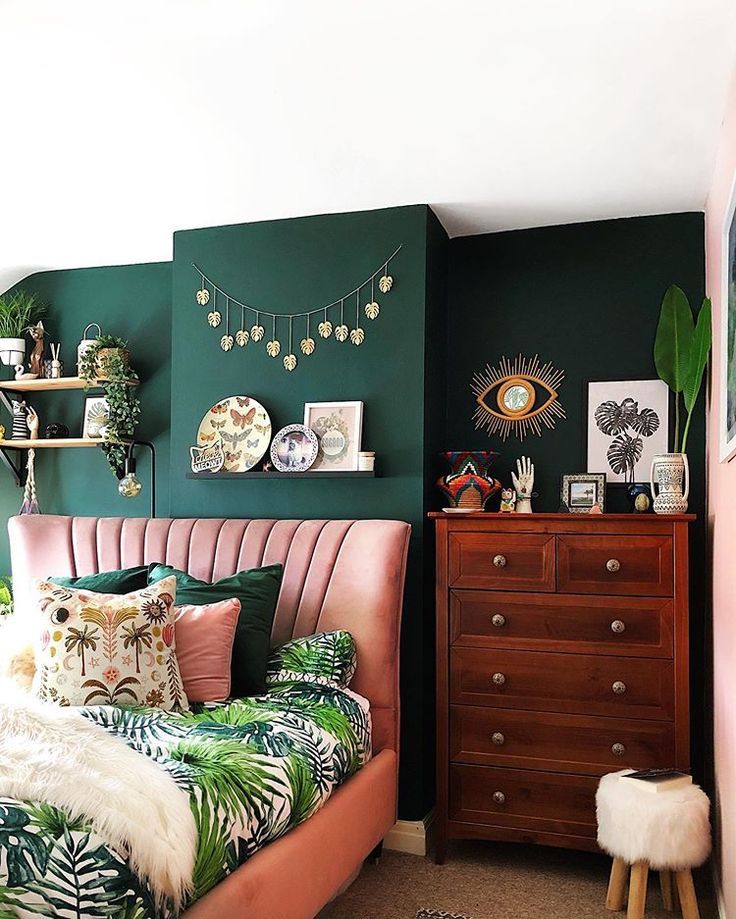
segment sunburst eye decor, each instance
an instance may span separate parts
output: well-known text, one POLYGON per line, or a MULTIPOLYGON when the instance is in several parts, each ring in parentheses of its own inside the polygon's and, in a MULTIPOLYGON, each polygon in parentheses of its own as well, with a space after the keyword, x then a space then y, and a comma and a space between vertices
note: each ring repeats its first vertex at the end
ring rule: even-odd
POLYGON ((265 343, 266 354, 275 359, 283 351, 279 334, 285 332, 284 322, 288 322, 288 351, 281 361, 286 372, 294 371, 299 363, 293 348, 293 319, 306 319, 306 336, 300 340, 300 352, 307 357, 317 351, 317 341, 310 331, 310 320, 315 316, 318 337, 326 342, 334 336, 337 342, 343 343, 349 340, 354 346, 360 346, 366 339, 366 331, 361 325, 361 297, 370 287, 370 300, 366 302, 363 311, 368 320, 375 321, 381 312, 381 304, 376 300, 375 287, 384 295, 389 295, 394 285, 394 278, 389 273, 390 264, 403 247, 399 246, 369 277, 343 296, 328 304, 296 313, 284 312, 277 313, 255 307, 233 297, 210 279, 196 264, 192 263, 199 277, 199 286, 195 294, 196 303, 203 307, 211 302, 207 318, 208 324, 216 329, 223 321, 223 314, 217 304, 218 295, 224 299, 225 334, 220 337, 219 343, 223 352, 232 352, 236 343, 242 350, 248 342, 259 343, 266 337, 261 315, 272 321, 272 336, 265 343), (240 323, 234 336, 230 330, 230 310, 233 305, 240 308, 240 323), (344 309, 346 300, 351 307, 355 297, 355 326, 351 329, 345 321, 344 309), (252 324, 248 330, 246 323, 246 311, 252 324))
POLYGON ((566 418, 565 412, 558 399, 558 388, 564 378, 564 371, 557 370, 550 361, 541 366, 538 355, 528 358, 518 355, 513 362, 503 356, 497 366, 486 365, 484 371, 474 374, 471 386, 476 402, 476 408, 473 415, 476 429, 485 428, 489 435, 498 434, 504 442, 512 432, 522 441, 531 432, 540 437, 544 428, 554 429, 557 420, 566 418))

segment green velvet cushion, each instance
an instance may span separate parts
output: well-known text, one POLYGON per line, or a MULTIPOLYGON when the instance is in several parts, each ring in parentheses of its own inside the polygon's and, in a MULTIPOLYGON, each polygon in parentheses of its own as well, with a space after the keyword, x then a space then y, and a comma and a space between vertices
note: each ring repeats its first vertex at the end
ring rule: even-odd
POLYGON ((110 571, 76 577, 56 576, 47 579, 51 582, 60 586, 68 587, 100 593, 104 593, 120 595, 143 589, 148 585, 148 566, 140 566, 131 568, 110 571))
POLYGON ((149 566, 148 581, 154 583, 172 574, 177 577, 176 605, 204 605, 232 598, 240 599, 241 607, 233 648, 231 675, 231 694, 235 697, 262 694, 266 687, 266 668, 270 646, 270 635, 283 572, 283 565, 277 564, 257 569, 245 570, 211 584, 170 566, 157 564, 149 566))

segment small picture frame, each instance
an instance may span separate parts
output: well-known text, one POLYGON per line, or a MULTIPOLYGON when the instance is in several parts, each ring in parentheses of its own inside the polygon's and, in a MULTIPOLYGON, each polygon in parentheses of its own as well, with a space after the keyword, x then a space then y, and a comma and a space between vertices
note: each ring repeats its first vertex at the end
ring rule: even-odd
POLYGON ((99 395, 87 395, 84 399, 82 434, 83 439, 102 440, 106 439, 109 420, 109 404, 107 398, 99 395))
POLYGON ((358 471, 358 455, 361 449, 363 401, 340 401, 332 402, 306 403, 304 409, 304 426, 315 432, 319 439, 319 451, 316 459, 311 467, 311 471, 358 471))
POLYGON ((285 473, 297 473, 304 472, 310 469, 317 457, 319 449, 319 441, 315 432, 301 424, 291 424, 278 431, 271 444, 270 451, 271 460, 277 471, 285 473))
POLYGON ((560 499, 568 508, 571 513, 585 514, 590 513, 592 508, 597 505, 604 511, 605 499, 606 475, 602 473, 580 473, 562 475, 560 499))

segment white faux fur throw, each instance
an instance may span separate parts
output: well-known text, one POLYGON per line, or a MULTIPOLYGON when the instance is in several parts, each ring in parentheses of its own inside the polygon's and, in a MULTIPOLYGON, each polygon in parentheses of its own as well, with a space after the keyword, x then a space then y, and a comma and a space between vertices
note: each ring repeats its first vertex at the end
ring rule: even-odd
POLYGON ((75 710, 44 703, 19 690, 8 680, 0 685, 0 795, 50 803, 86 820, 105 843, 129 858, 131 868, 149 884, 156 898, 171 897, 178 908, 185 893, 191 889, 197 833, 187 794, 154 762, 87 720, 75 710))
POLYGON ((632 770, 624 770, 619 773, 608 774, 601 779, 596 797, 598 825, 598 843, 604 851, 631 864, 645 860, 655 870, 680 870, 697 867, 707 859, 711 849, 708 796, 695 784, 657 793, 639 788, 634 781, 622 781, 619 776, 632 770))

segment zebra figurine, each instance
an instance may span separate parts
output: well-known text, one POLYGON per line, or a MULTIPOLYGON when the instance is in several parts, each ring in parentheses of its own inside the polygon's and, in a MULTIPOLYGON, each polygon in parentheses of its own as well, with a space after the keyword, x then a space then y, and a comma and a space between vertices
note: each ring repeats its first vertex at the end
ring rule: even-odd
POLYGON ((28 406, 25 400, 12 400, 13 414, 12 435, 12 439, 17 439, 24 440, 29 438, 28 413, 28 406))

